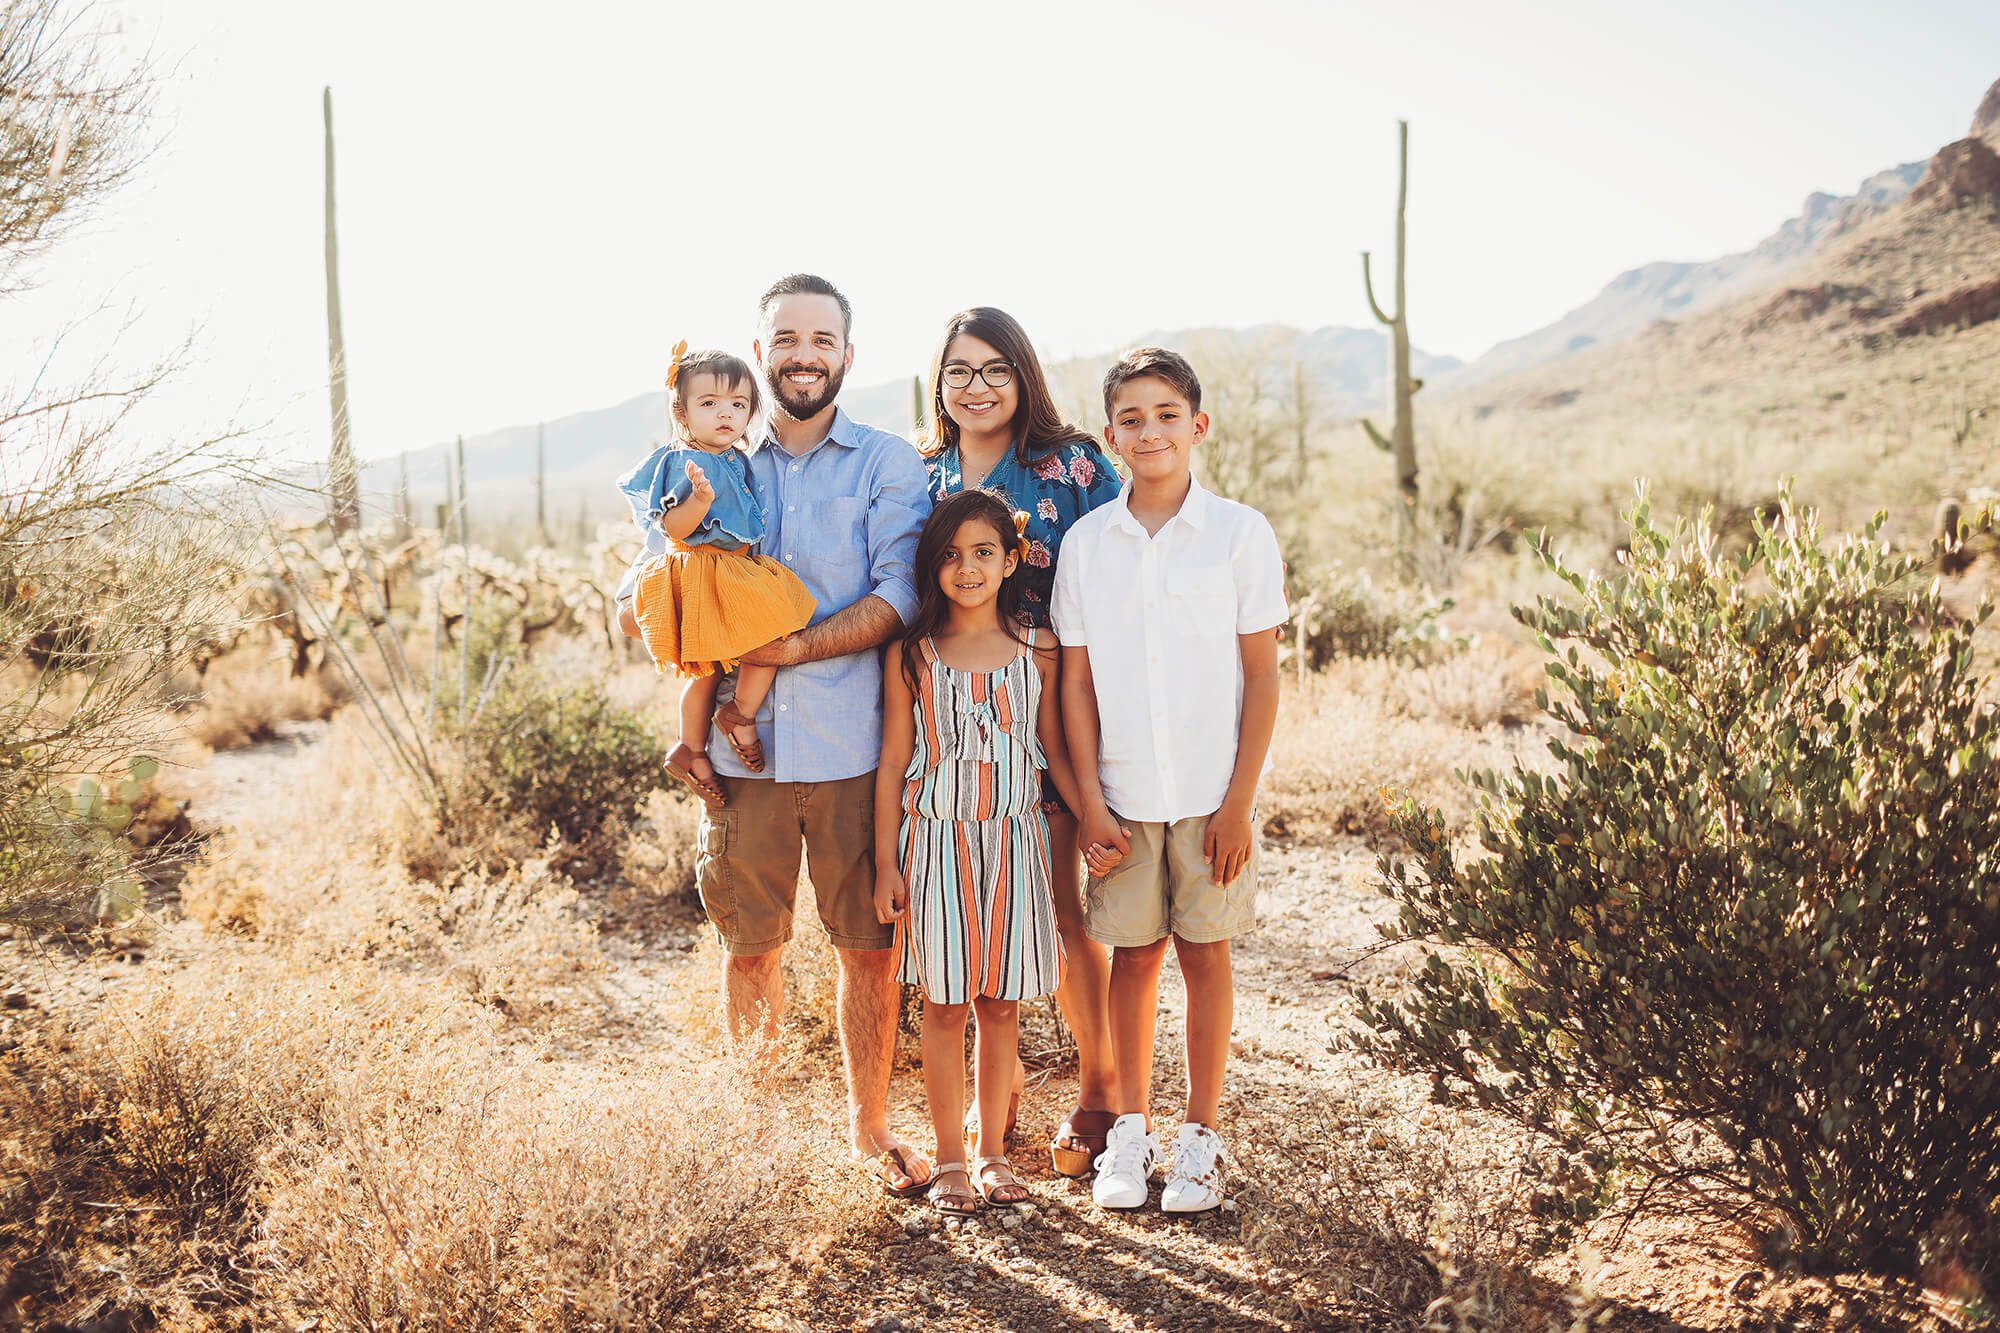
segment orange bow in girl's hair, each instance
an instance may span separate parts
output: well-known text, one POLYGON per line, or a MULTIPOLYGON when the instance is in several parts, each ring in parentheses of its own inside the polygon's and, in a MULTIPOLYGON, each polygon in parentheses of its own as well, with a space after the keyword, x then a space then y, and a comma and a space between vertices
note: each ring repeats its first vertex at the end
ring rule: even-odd
POLYGON ((1025 535, 1025 530, 1029 520, 1029 514, 1025 511, 1017 510, 1012 513, 1013 522, 1017 535, 1017 548, 1020 558, 1025 561, 1030 544, 1025 535))
POLYGON ((682 360, 687 350, 688 345, 687 340, 683 339, 676 343, 672 351, 665 381, 667 389, 675 389, 682 360))

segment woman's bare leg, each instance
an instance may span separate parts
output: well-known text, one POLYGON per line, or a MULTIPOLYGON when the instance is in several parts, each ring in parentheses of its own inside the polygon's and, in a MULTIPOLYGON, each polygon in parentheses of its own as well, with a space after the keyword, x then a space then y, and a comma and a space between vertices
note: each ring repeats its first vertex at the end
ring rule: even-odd
MULTIPOLYGON (((1081 859, 1076 850, 1077 819, 1065 811, 1048 816, 1052 854, 1052 886, 1058 931, 1066 958, 1065 975, 1056 992, 1057 1004, 1078 1046, 1078 1110, 1115 1110, 1114 1070, 1108 1021, 1110 964, 1105 947, 1089 939, 1085 931, 1081 859)), ((1083 1148, 1073 1142, 1064 1146, 1083 1148)))

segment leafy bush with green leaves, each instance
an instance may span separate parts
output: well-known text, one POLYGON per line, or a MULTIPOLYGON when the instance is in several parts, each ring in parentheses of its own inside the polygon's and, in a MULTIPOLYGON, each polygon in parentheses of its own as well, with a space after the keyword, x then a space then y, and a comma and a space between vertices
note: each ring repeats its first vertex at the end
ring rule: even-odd
POLYGON ((1642 491, 1623 572, 1609 579, 1572 572, 1542 539, 1542 560, 1576 595, 1515 610, 1552 658, 1539 704, 1570 736, 1551 743, 1553 770, 1479 774, 1478 858, 1462 860, 1438 813, 1405 803, 1395 820, 1410 857, 1384 857, 1384 890, 1401 908, 1388 936, 1434 946, 1402 999, 1363 997, 1371 1048, 1397 1065, 1431 1074, 1439 1098, 1477 1102, 1549 1136, 1593 1164, 1597 1187, 1635 1182, 1634 1207, 1680 1190, 1756 1227, 1770 1256, 1812 1268, 1914 1273, 1940 1251, 1993 1273, 2000 1256, 2000 710, 1981 701, 1971 622, 1948 615, 1925 559, 1891 550, 1881 520, 1829 545, 1788 493, 1739 554, 1723 552, 1707 515, 1668 534, 1653 527, 1642 491))
POLYGON ((529 665, 509 670, 479 712, 453 729, 465 768, 466 796, 524 821, 541 833, 553 826, 570 843, 581 843, 598 832, 612 811, 629 809, 659 783, 662 742, 642 716, 614 702, 597 679, 551 681, 529 665))

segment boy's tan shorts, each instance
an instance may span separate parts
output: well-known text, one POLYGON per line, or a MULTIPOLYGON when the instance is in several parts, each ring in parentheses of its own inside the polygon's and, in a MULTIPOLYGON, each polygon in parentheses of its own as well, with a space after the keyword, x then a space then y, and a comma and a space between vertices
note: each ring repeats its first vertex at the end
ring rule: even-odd
POLYGON ((729 804, 723 809, 705 811, 699 830, 697 881, 704 908, 730 955, 755 955, 781 948, 791 937, 802 850, 817 901, 818 914, 836 948, 880 951, 894 946, 894 929, 877 921, 874 909, 874 773, 842 780, 813 783, 789 783, 763 779, 719 777, 729 804))
POLYGON ((1231 939, 1254 928, 1258 843, 1253 814, 1250 856, 1232 883, 1216 886, 1202 844, 1211 816, 1192 817, 1169 823, 1118 821, 1131 831, 1131 851, 1106 877, 1090 877, 1085 889, 1085 925, 1088 938, 1112 947, 1141 947, 1155 943, 1171 934, 1189 943, 1212 943, 1231 939))

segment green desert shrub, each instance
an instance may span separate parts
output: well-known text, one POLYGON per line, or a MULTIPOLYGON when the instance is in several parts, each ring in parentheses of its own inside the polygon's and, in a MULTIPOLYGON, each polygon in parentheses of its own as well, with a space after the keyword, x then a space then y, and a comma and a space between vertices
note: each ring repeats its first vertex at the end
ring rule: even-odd
POLYGON ((553 827, 567 842, 582 843, 601 831, 611 813, 628 811, 660 782, 661 742, 651 725, 639 714, 614 702, 598 679, 555 680, 526 664, 507 672, 482 707, 464 723, 454 725, 456 745, 464 766, 462 798, 528 824, 540 834, 553 827))
POLYGON ((1948 615, 1924 559, 1889 549, 1878 518, 1859 534, 1823 543, 1815 515, 1783 496, 1772 519, 1754 518, 1748 547, 1724 554, 1707 516, 1666 533, 1653 527, 1643 494, 1629 514, 1630 552, 1615 578, 1579 575, 1542 543, 1543 561, 1574 592, 1515 612, 1539 636, 1555 686, 1537 701, 1566 731, 1544 769, 1480 774, 1479 852, 1462 858, 1438 813, 1406 803, 1395 819, 1408 856, 1383 858, 1384 890, 1400 907, 1387 935, 1425 945, 1422 968, 1402 997, 1365 997, 1369 1047, 1398 1065, 1431 1074, 1439 1098, 1480 1103, 1551 1137, 1593 1165, 1582 1199, 1629 1185, 1628 1204, 1689 1192, 1719 1212, 1751 1221, 1771 1258, 1811 1268, 1913 1273, 1935 1259, 1995 1272, 2000 1226, 2000 711, 1980 700, 1971 621, 1948 615))
POLYGON ((1334 568, 1319 579, 1306 581, 1295 609, 1297 628, 1302 629, 1308 666, 1318 669, 1339 658, 1384 658, 1421 666, 1451 658, 1472 645, 1472 638, 1452 632, 1444 617, 1456 606, 1452 598, 1435 599, 1423 591, 1401 585, 1379 583, 1365 570, 1334 568))

